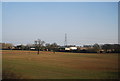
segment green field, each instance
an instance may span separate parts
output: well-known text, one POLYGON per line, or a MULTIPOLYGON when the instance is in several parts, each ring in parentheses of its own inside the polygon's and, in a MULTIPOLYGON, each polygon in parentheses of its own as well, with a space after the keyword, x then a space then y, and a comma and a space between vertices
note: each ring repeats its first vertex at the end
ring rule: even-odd
POLYGON ((57 53, 50 52, 40 52, 39 56, 38 54, 37 56, 37 51, 20 51, 4 50, 2 51, 3 71, 3 78, 14 78, 33 79, 114 79, 118 78, 118 54, 100 54, 82 53, 74 53, 56 52, 57 53))

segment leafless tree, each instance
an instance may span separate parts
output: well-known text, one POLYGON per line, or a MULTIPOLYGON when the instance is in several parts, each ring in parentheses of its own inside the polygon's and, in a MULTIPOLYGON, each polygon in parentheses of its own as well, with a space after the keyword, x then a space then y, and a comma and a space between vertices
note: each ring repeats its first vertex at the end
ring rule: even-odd
POLYGON ((38 53, 39 55, 40 48, 42 47, 45 42, 39 39, 38 39, 36 40, 35 41, 35 45, 38 51, 37 55, 38 53))

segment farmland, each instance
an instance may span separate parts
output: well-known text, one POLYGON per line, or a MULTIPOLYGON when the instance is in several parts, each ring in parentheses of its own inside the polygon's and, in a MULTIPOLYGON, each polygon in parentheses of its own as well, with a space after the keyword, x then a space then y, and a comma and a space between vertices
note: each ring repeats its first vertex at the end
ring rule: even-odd
POLYGON ((37 51, 33 51, 9 50, 3 50, 2 52, 3 78, 9 78, 6 76, 9 76, 14 79, 14 78, 33 79, 109 79, 116 79, 118 75, 117 76, 118 70, 118 54, 109 54, 85 53, 74 53, 56 52, 57 53, 41 51, 39 55, 37 55, 37 51), (10 74, 11 72, 15 74, 11 76, 10 75, 10 74))

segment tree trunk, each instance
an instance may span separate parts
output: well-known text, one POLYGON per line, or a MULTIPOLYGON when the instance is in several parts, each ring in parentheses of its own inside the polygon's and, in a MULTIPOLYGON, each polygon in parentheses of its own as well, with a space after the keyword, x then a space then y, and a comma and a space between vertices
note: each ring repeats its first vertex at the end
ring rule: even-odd
POLYGON ((38 53, 39 55, 39 51, 40 51, 38 47, 38 53))

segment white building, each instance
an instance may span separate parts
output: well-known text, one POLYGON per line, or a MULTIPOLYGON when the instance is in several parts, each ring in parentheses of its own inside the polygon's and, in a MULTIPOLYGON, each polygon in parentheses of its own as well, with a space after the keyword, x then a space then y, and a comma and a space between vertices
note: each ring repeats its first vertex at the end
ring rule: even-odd
POLYGON ((77 47, 65 47, 66 52, 67 51, 72 50, 77 50, 77 47))

